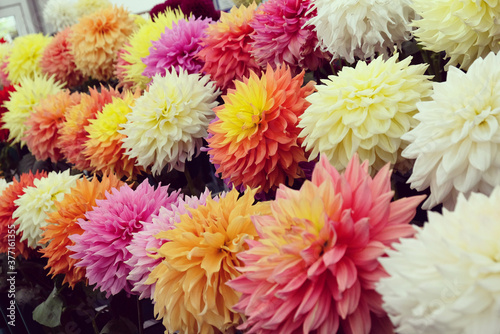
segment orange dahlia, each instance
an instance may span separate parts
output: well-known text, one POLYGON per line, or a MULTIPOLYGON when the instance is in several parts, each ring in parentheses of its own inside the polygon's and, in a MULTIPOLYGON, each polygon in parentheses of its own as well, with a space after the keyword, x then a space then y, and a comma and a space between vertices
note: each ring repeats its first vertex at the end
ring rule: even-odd
POLYGON ((236 186, 242 185, 254 188, 260 186, 262 190, 266 192, 287 181, 291 184, 297 178, 303 175, 298 163, 306 160, 305 153, 297 139, 300 131, 297 127, 299 117, 310 104, 305 98, 315 90, 312 81, 302 87, 304 71, 293 78, 289 68, 282 66, 275 71, 269 66, 260 78, 253 71, 249 78, 245 78, 243 82, 235 80, 236 88, 229 90, 227 95, 223 96, 224 104, 214 109, 217 119, 210 124, 208 130, 210 134, 208 139, 210 159, 224 179, 228 179, 236 186))
POLYGON ((58 132, 62 125, 67 110, 80 102, 80 94, 76 92, 72 94, 67 90, 63 90, 40 101, 38 105, 34 108, 34 112, 29 117, 25 124, 28 126, 29 130, 25 132, 26 136, 22 139, 26 141, 28 148, 37 160, 43 160, 50 159, 55 163, 63 157, 58 144, 59 136, 58 132))
POLYGON ((88 133, 85 127, 90 124, 90 119, 95 119, 97 114, 106 104, 111 103, 113 97, 121 97, 120 93, 114 89, 101 86, 100 92, 95 88, 90 88, 89 94, 82 94, 80 103, 74 106, 67 111, 65 120, 59 132, 60 135, 59 146, 67 161, 75 165, 75 168, 81 170, 91 170, 90 162, 83 153, 85 143, 88 139, 88 133))
POLYGON ((75 264, 80 261, 69 257, 75 252, 68 250, 66 246, 71 246, 75 243, 69 239, 69 235, 82 234, 83 230, 77 222, 80 220, 86 220, 85 213, 91 211, 96 204, 96 200, 105 199, 105 192, 111 192, 111 189, 121 187, 124 183, 119 180, 114 174, 107 176, 105 174, 100 182, 96 176, 90 181, 85 177, 77 181, 75 186, 66 194, 61 202, 56 202, 57 211, 49 213, 47 220, 48 224, 43 230, 41 243, 46 243, 50 241, 47 247, 39 250, 48 260, 45 269, 50 268, 49 274, 53 277, 58 274, 65 274, 63 284, 68 283, 70 287, 74 287, 76 283, 85 279, 85 267, 76 267, 75 264))
MULTIPOLYGON (((2 196, 0 196, 0 253, 7 253, 9 248, 8 245, 8 234, 9 226, 14 226, 15 219, 12 216, 18 206, 13 202, 20 196, 24 194, 24 188, 34 185, 34 180, 47 176, 46 172, 38 172, 34 175, 30 172, 21 175, 18 181, 15 177, 12 183, 2 192, 2 196)), ((29 248, 27 244, 27 240, 21 241, 22 233, 18 234, 16 233, 15 242, 15 252, 14 256, 22 255, 24 258, 28 258, 29 254, 29 248)), ((18 224, 14 227, 17 233, 18 224)))

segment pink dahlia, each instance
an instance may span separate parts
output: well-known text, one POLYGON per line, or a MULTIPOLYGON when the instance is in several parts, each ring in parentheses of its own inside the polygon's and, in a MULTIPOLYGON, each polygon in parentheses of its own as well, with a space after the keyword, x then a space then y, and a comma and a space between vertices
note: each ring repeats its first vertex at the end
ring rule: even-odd
POLYGON ((277 191, 276 200, 271 203, 272 215, 252 217, 260 238, 258 241, 247 239, 250 249, 238 255, 245 265, 239 269, 243 274, 227 284, 243 294, 234 309, 246 314, 247 320, 240 329, 248 329, 248 333, 336 333, 341 327, 341 332, 347 334, 386 333, 392 326, 382 307, 382 299, 375 289, 375 285, 381 277, 388 276, 377 260, 400 238, 413 235, 415 231, 409 223, 415 213, 417 205, 423 200, 423 196, 406 198, 391 202, 394 194, 391 190, 390 173, 388 164, 372 179, 368 172, 368 160, 361 165, 356 154, 348 165, 345 173, 341 175, 330 165, 326 156, 322 156, 313 172, 312 181, 306 181, 298 191, 282 186, 277 191))
POLYGON ((105 292, 108 297, 124 290, 128 293, 132 293, 133 284, 127 280, 127 276, 133 268, 125 262, 133 256, 126 248, 132 240, 134 234, 143 229, 144 225, 150 224, 154 215, 158 214, 160 207, 169 205, 176 200, 177 194, 168 195, 168 186, 153 188, 146 180, 138 186, 135 191, 124 185, 118 191, 115 187, 111 193, 106 193, 106 199, 96 201, 97 206, 93 210, 84 214, 87 220, 79 219, 78 223, 84 231, 81 235, 76 234, 69 237, 76 245, 67 248, 76 253, 70 256, 80 261, 74 266, 86 268, 86 275, 91 285, 96 283, 96 287, 105 292))
POLYGON ((153 216, 151 224, 145 225, 143 230, 136 233, 127 249, 133 255, 126 263, 133 268, 130 272, 127 279, 135 285, 132 291, 140 295, 139 299, 152 297, 154 293, 155 285, 148 285, 144 284, 150 273, 163 259, 157 256, 157 251, 167 240, 155 237, 159 232, 173 229, 175 224, 180 222, 180 215, 187 214, 192 215, 188 212, 190 208, 196 208, 200 205, 205 205, 207 197, 211 196, 208 188, 200 197, 192 196, 180 197, 169 206, 161 207, 157 216, 153 216))
POLYGON ((40 63, 41 71, 49 76, 54 75, 56 80, 66 84, 68 88, 77 86, 83 83, 85 78, 81 72, 76 67, 71 50, 71 45, 69 38, 72 32, 70 27, 56 34, 52 40, 44 50, 40 63))
POLYGON ((129 52, 126 50, 126 46, 130 46, 130 44, 126 42, 122 48, 118 51, 117 60, 115 67, 114 74, 118 78, 118 83, 117 88, 127 89, 130 90, 134 87, 135 83, 127 80, 127 73, 126 66, 131 64, 124 59, 123 55, 129 52))
POLYGON ((202 48, 200 43, 202 38, 206 36, 204 32, 211 21, 210 19, 197 19, 190 17, 187 21, 184 19, 180 19, 177 24, 173 24, 172 29, 167 28, 158 41, 152 41, 153 46, 149 48, 149 55, 141 60, 147 65, 142 75, 152 78, 159 72, 164 77, 167 71, 173 66, 178 73, 181 68, 186 70, 190 74, 199 73, 204 64, 203 61, 196 57, 198 53, 202 48))
POLYGON ((3 86, 7 86, 11 85, 11 83, 8 79, 8 72, 7 68, 8 62, 8 58, 1 62, 0 63, 0 84, 3 86))
POLYGON ((5 124, 2 120, 3 114, 9 110, 5 106, 4 108, 4 103, 9 101, 12 92, 16 91, 16 86, 12 85, 8 85, 10 86, 3 86, 3 87, 0 91, 0 142, 5 142, 8 138, 9 134, 9 130, 8 129, 4 129, 3 126, 5 124))
POLYGON ((318 39, 316 34, 313 30, 313 26, 306 26, 306 22, 311 18, 316 16, 316 11, 309 11, 312 0, 270 0, 259 7, 254 17, 250 24, 255 31, 252 37, 252 53, 260 66, 265 67, 268 63, 275 68, 279 65, 284 63, 290 66, 290 67, 295 74, 299 73, 301 69, 315 70, 323 64, 328 56, 317 48, 318 39))

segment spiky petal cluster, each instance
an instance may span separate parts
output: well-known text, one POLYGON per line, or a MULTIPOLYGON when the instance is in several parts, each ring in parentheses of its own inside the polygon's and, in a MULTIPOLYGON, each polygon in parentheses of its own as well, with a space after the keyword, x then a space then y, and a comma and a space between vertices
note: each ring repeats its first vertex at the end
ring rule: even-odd
POLYGON ((48 77, 35 74, 33 78, 25 77, 21 79, 19 84, 15 85, 15 91, 11 93, 9 101, 3 105, 9 110, 2 117, 3 124, 2 128, 9 130, 9 136, 8 140, 14 144, 19 143, 23 146, 27 143, 22 139, 28 127, 25 123, 33 112, 35 107, 44 99, 50 95, 56 94, 62 90, 62 85, 54 80, 54 77, 48 77))
POLYGON ((55 79, 66 85, 68 88, 77 86, 83 83, 84 79, 85 79, 83 75, 76 67, 73 55, 71 52, 71 45, 69 38, 72 33, 71 28, 68 28, 55 35, 51 42, 46 47, 41 58, 40 63, 42 73, 46 74, 49 76, 55 76, 55 79))
POLYGON ((48 0, 45 4, 43 10, 43 17, 45 23, 53 28, 52 32, 59 32, 65 29, 70 27, 78 22, 79 14, 77 10, 73 1, 63 0, 48 0))
POLYGON ((111 193, 106 193, 106 199, 96 201, 97 206, 91 211, 85 214, 86 220, 80 218, 77 222, 84 231, 81 235, 73 235, 69 238, 74 242, 74 246, 67 246, 72 251, 76 253, 70 256, 79 261, 74 265, 78 267, 85 267, 88 280, 91 285, 96 284, 95 289, 99 288, 102 292, 106 292, 107 297, 114 295, 123 290, 130 295, 133 284, 125 279, 133 268, 125 262, 133 256, 126 248, 132 240, 134 234, 143 229, 143 225, 150 224, 154 215, 158 214, 160 207, 169 205, 177 198, 177 194, 173 195, 168 195, 168 186, 155 188, 149 185, 147 179, 134 190, 127 186, 123 186, 119 189, 113 189, 111 193))
POLYGON ((134 86, 134 82, 129 80, 127 80, 126 75, 127 76, 125 67, 131 64, 124 60, 124 54, 129 52, 125 50, 125 46, 129 43, 125 42, 124 47, 121 48, 118 52, 117 60, 114 72, 114 74, 118 80, 118 83, 117 88, 121 88, 125 90, 130 90, 134 86))
POLYGON ((392 196, 389 166, 387 165, 372 179, 368 173, 368 163, 360 165, 357 155, 352 159, 344 174, 340 175, 323 155, 313 172, 312 181, 306 181, 298 191, 281 186, 278 190, 276 200, 271 203, 272 215, 252 217, 259 234, 260 241, 248 241, 250 249, 239 256, 245 266, 238 269, 244 274, 227 284, 243 294, 234 309, 242 312, 248 317, 241 329, 249 329, 248 333, 332 333, 361 334, 376 333, 379 325, 372 325, 373 321, 382 326, 390 323, 382 308, 380 296, 375 292, 375 283, 386 274, 377 260, 395 242, 401 237, 411 236, 415 231, 409 224, 423 196, 401 199, 391 203, 392 196))
POLYGON ((181 18, 185 18, 184 14, 179 9, 173 10, 168 9, 164 12, 159 14, 155 19, 155 21, 149 20, 145 23, 136 31, 132 34, 124 48, 125 51, 122 56, 123 60, 126 62, 122 67, 124 68, 126 75, 126 80, 134 82, 136 87, 144 89, 151 80, 151 78, 144 76, 143 73, 147 66, 141 60, 149 55, 152 42, 158 40, 167 28, 171 29, 173 24, 178 22, 181 18))
POLYGON ((12 47, 8 57, 8 62, 6 66, 6 70, 8 73, 8 80, 14 84, 20 83, 23 77, 28 77, 33 79, 37 75, 41 74, 40 62, 45 48, 51 41, 53 37, 46 36, 41 33, 36 34, 30 34, 18 37, 14 39, 12 47))
POLYGON ((88 133, 85 128, 90 124, 90 120, 95 119, 98 112, 102 111, 103 107, 107 104, 112 102, 113 97, 121 97, 121 95, 116 89, 110 88, 100 87, 99 92, 97 88, 89 88, 89 94, 82 94, 80 103, 74 106, 67 111, 65 120, 59 132, 60 136, 59 142, 60 148, 67 161, 75 165, 75 168, 81 170, 91 170, 90 164, 83 152, 85 148, 85 143, 88 139, 88 133))
POLYGON ((16 90, 15 86, 11 85, 7 85, 9 86, 3 86, 1 90, 0 91, 0 142, 4 142, 8 139, 9 135, 9 133, 8 129, 4 128, 3 115, 9 110, 3 104, 10 100, 11 93, 15 91, 16 90))
POLYGON ((395 250, 388 251, 388 256, 379 260, 390 276, 381 280, 376 289, 382 296, 384 303, 383 307, 388 313, 398 332, 402 334, 416 333, 435 334, 448 333, 465 334, 486 333, 498 333, 500 326, 498 314, 500 302, 500 293, 498 287, 500 276, 498 265, 499 260, 498 243, 500 236, 499 214, 500 188, 496 187, 488 198, 485 194, 472 193, 467 201, 464 196, 460 194, 454 212, 443 209, 443 215, 429 211, 428 221, 423 228, 419 228, 414 239, 402 239, 400 244, 394 245, 395 250))
POLYGON ((67 90, 62 90, 55 94, 48 96, 40 101, 38 105, 34 107, 34 111, 29 116, 25 123, 29 130, 25 132, 26 136, 22 139, 26 142, 28 148, 37 160, 42 160, 50 159, 53 163, 57 163, 62 157, 59 142, 59 131, 65 119, 65 114, 67 110, 80 102, 80 94, 77 92, 72 94, 67 90))
POLYGON ((304 151, 298 142, 297 138, 300 131, 297 127, 299 117, 309 105, 305 98, 313 92, 313 82, 302 87, 304 72, 292 78, 290 70, 283 65, 275 71, 269 66, 260 79, 253 71, 249 78, 245 78, 243 82, 236 80, 234 90, 230 89, 227 95, 223 96, 225 104, 215 109, 217 119, 211 123, 208 130, 211 136, 208 138, 210 159, 218 167, 217 172, 222 174, 222 178, 228 179, 236 186, 242 185, 254 188, 260 186, 263 191, 274 189, 280 184, 287 181, 291 182, 300 176, 299 162, 306 160, 304 151))
POLYGON ((249 25, 254 16, 256 5, 253 4, 247 7, 241 5, 239 8, 233 7, 229 13, 221 12, 221 16, 220 20, 209 25, 205 32, 207 36, 202 39, 203 49, 199 51, 198 55, 205 64, 202 70, 203 73, 210 74, 213 79, 221 89, 234 88, 233 79, 241 80, 245 77, 248 77, 252 71, 259 71, 260 67, 254 58, 251 53, 251 35, 255 30, 249 25))
POLYGON ((254 28, 255 32, 252 36, 252 53, 261 67, 265 67, 269 63, 275 68, 281 64, 287 64, 291 69, 293 73, 299 73, 301 69, 317 70, 322 64, 328 56, 317 48, 318 40, 312 26, 306 25, 307 21, 316 15, 315 11, 310 11, 311 0, 271 0, 260 6, 250 24, 254 28))
POLYGON ((6 67, 8 63, 8 57, 12 49, 13 44, 11 43, 7 43, 3 37, 1 38, 0 39, 0 85, 4 86, 8 86, 12 83, 7 79, 8 75, 8 73, 6 69, 6 67))
POLYGON ((460 64, 460 68, 467 69, 475 59, 486 56, 491 51, 497 53, 500 49, 500 25, 498 21, 500 14, 500 1, 473 1, 451 0, 439 0, 432 3, 424 0, 412 0, 412 6, 418 15, 418 19, 411 23, 418 28, 413 33, 424 48, 438 53, 444 50, 450 59, 445 67, 460 64))
POLYGON ((204 63, 196 57, 198 53, 202 48, 200 43, 202 38, 206 36, 205 31, 211 21, 210 19, 197 19, 191 17, 187 20, 181 19, 169 29, 166 30, 157 41, 153 41, 149 51, 149 55, 142 59, 143 62, 146 66, 143 75, 151 78, 157 74, 164 76, 169 69, 173 66, 177 72, 182 68, 191 74, 201 72, 204 63))
POLYGON ((84 16, 90 15, 97 11, 99 11, 111 6, 113 6, 111 2, 107 0, 77 0, 75 6, 76 9, 80 18, 84 16))
POLYGON ((139 165, 145 168, 151 166, 152 174, 160 174, 163 168, 167 166, 169 170, 175 169, 183 171, 185 163, 198 154, 202 144, 202 138, 206 137, 208 125, 215 115, 212 110, 217 104, 216 99, 219 93, 214 84, 209 77, 198 74, 189 74, 181 69, 179 73, 171 69, 164 78, 157 74, 148 90, 142 96, 137 99, 132 112, 127 115, 127 122, 119 132, 127 136, 123 140, 123 147, 127 149, 126 153, 132 159, 136 158, 139 165))
POLYGON ((47 223, 49 224, 43 228, 41 243, 48 243, 47 247, 38 251, 48 260, 45 269, 51 268, 48 274, 53 277, 58 274, 64 274, 63 284, 67 282, 70 287, 74 287, 76 283, 85 280, 85 268, 74 266, 79 261, 70 257, 74 252, 68 249, 67 246, 71 246, 75 243, 70 240, 69 236, 74 235, 81 235, 84 231, 77 222, 80 219, 85 220, 85 214, 93 210, 96 205, 96 200, 104 199, 106 192, 111 192, 114 188, 119 189, 124 183, 119 180, 115 175, 104 175, 100 181, 96 176, 91 181, 84 177, 76 182, 69 192, 65 194, 63 200, 55 203, 56 210, 48 214, 47 223))
POLYGON ((134 20, 123 7, 112 6, 93 13, 80 19, 78 23, 72 27, 73 33, 70 35, 69 40, 72 46, 74 61, 77 67, 85 76, 89 76, 99 80, 109 80, 113 75, 114 67, 117 53, 134 30, 135 27, 134 20))
POLYGON ((236 255, 248 248, 245 241, 254 239, 258 236, 249 216, 270 213, 268 202, 260 202, 254 205, 255 190, 248 189, 238 200, 239 193, 234 189, 224 197, 216 201, 208 197, 205 205, 200 205, 195 209, 189 209, 190 215, 183 214, 174 229, 159 232, 155 237, 167 240, 158 250, 158 256, 164 260, 154 268, 145 284, 156 283, 154 292, 155 312, 163 319, 163 323, 167 330, 172 333, 177 331, 181 334, 227 332, 240 322, 241 315, 232 311, 232 306, 238 301, 238 294, 226 285, 228 281, 239 276, 240 272, 236 268, 242 264, 236 255))
POLYGON ((47 176, 46 172, 38 172, 34 175, 30 172, 21 174, 18 178, 14 178, 7 188, 3 191, 0 197, 0 253, 8 253, 9 250, 12 251, 12 245, 11 247, 12 238, 9 239, 9 230, 13 230, 12 226, 14 226, 15 234, 16 232, 14 243, 14 256, 16 257, 20 255, 27 259, 29 255, 29 248, 25 239, 21 242, 22 232, 18 232, 18 227, 14 224, 17 218, 13 218, 13 214, 18 207, 19 206, 13 202, 23 195, 26 188, 32 186, 35 179, 39 179, 47 176))
POLYGON ((313 0, 313 7, 318 14, 307 22, 314 27, 320 42, 320 48, 325 52, 330 52, 334 58, 344 58, 350 63, 355 63, 355 57, 365 60, 372 58, 378 54, 386 56, 393 51, 396 44, 399 48, 403 42, 411 38, 409 23, 414 16, 414 10, 410 7, 412 0, 396 0, 392 1, 384 0, 347 0, 343 1, 313 0))
POLYGON ((64 193, 69 193, 71 189, 75 184, 80 175, 70 175, 70 170, 58 173, 56 172, 51 172, 45 177, 33 180, 33 185, 24 189, 24 193, 13 203, 18 206, 12 215, 13 219, 17 218, 14 224, 18 225, 18 233, 22 232, 21 241, 26 240, 29 247, 36 248, 41 239, 42 227, 47 226, 48 222, 46 220, 49 213, 56 210, 55 201, 60 202, 64 197, 64 193))
POLYGON ((400 137, 419 123, 413 117, 417 112, 417 103, 431 95, 432 84, 424 74, 427 65, 410 65, 411 56, 397 63, 397 53, 385 62, 381 56, 368 64, 359 60, 355 68, 345 67, 335 76, 330 76, 324 85, 317 85, 317 92, 306 98, 311 104, 301 117, 299 127, 303 129, 299 136, 304 137, 303 145, 307 151, 311 150, 310 158, 313 159, 323 152, 338 170, 343 170, 356 151, 362 160, 368 160, 371 167, 378 170, 387 163, 396 164, 401 150, 407 145, 400 137))
POLYGON ((206 18, 210 18, 215 21, 220 18, 220 11, 215 9, 214 2, 210 0, 168 0, 155 6, 150 10, 149 14, 153 22, 159 14, 166 11, 168 7, 173 10, 179 8, 186 16, 204 19, 206 18))

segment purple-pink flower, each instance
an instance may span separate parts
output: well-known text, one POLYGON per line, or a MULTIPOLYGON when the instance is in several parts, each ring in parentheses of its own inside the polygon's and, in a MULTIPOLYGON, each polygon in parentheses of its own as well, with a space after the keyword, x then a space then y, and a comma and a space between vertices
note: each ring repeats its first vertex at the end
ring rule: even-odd
POLYGON ((153 46, 149 47, 149 55, 141 59, 146 66, 143 75, 151 78, 159 73, 164 76, 169 69, 173 66, 178 73, 181 68, 192 74, 200 72, 204 64, 203 60, 196 57, 198 53, 202 48, 200 43, 202 38, 206 36, 204 31, 212 21, 209 19, 203 19, 191 17, 187 20, 181 19, 169 29, 167 28, 158 41, 152 41, 153 46))

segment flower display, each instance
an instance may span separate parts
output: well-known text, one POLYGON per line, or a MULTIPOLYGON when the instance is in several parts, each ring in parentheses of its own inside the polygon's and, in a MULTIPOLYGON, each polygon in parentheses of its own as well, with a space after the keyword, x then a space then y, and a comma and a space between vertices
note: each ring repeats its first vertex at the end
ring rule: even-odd
POLYGON ((166 29, 165 31, 157 41, 153 41, 149 51, 149 55, 142 59, 146 67, 142 75, 152 78, 157 74, 164 76, 169 69, 173 67, 178 71, 182 68, 191 74, 201 72, 204 63, 196 57, 201 48, 201 38, 205 36, 204 30, 206 29, 211 21, 210 19, 196 19, 191 16, 188 20, 180 19, 176 24, 174 23, 171 29, 166 29))
POLYGON ((337 170, 343 170, 356 151, 361 160, 368 160, 371 167, 378 170, 387 163, 395 164, 405 143, 400 137, 419 123, 413 117, 417 112, 417 103, 431 95, 432 84, 424 74, 427 65, 410 65, 411 56, 397 63, 397 54, 386 61, 380 56, 368 64, 362 61, 358 62, 355 68, 345 67, 335 76, 329 76, 324 85, 316 85, 317 92, 306 98, 311 105, 300 117, 299 127, 303 129, 299 135, 304 138, 303 145, 307 151, 311 150, 310 159, 316 158, 319 153, 324 153, 337 170))
POLYGON ((256 72, 260 71, 260 67, 254 58, 251 53, 251 35, 254 31, 250 24, 257 6, 253 4, 247 7, 241 5, 239 8, 233 7, 229 13, 222 12, 220 20, 211 24, 205 31, 206 37, 202 38, 202 44, 203 48, 199 51, 198 55, 204 63, 202 70, 203 73, 210 74, 213 80, 217 83, 218 87, 224 90, 230 88, 234 88, 233 79, 241 80, 245 77, 248 77, 252 71, 256 72))
POLYGON ((484 58, 491 51, 497 53, 500 49, 500 26, 497 21, 500 14, 500 3, 485 1, 462 1, 456 0, 438 1, 431 4, 424 0, 414 0, 411 5, 419 16, 411 24, 417 28, 413 33, 424 48, 436 52, 446 51, 446 57, 451 57, 445 67, 460 64, 461 68, 468 69, 474 60, 480 57, 484 58))
POLYGON ((63 157, 60 150, 59 139, 59 131, 65 118, 65 114, 68 109, 80 102, 80 94, 76 92, 72 94, 67 90, 62 90, 57 93, 40 100, 38 105, 34 107, 34 110, 28 117, 25 124, 29 130, 25 132, 24 140, 28 148, 37 160, 43 160, 50 159, 53 163, 57 163, 63 157))
POLYGON ((168 0, 163 3, 156 5, 150 10, 149 14, 153 22, 159 14, 164 12, 168 9, 175 10, 173 9, 179 8, 186 16, 203 19, 210 18, 216 22, 220 17, 220 11, 215 9, 213 1, 209 0, 168 0))
POLYGON ((388 257, 379 259, 389 276, 380 280, 376 289, 382 296, 384 302, 383 307, 388 313, 398 332, 402 334, 413 333, 464 333, 497 333, 500 323, 497 314, 500 296, 497 283, 500 275, 498 271, 498 242, 500 235, 500 227, 498 223, 500 188, 496 187, 492 192, 489 198, 483 194, 472 193, 467 201, 461 193, 458 198, 454 212, 443 209, 443 213, 428 212, 428 222, 422 228, 418 228, 415 238, 401 240, 400 244, 394 245, 395 250, 387 250, 388 257))
POLYGON ((70 175, 70 170, 58 173, 56 172, 50 172, 46 177, 34 179, 33 186, 24 187, 24 193, 13 203, 18 206, 11 216, 16 219, 14 223, 18 226, 18 233, 23 232, 20 241, 27 240, 28 246, 34 249, 38 246, 38 242, 41 240, 42 228, 48 224, 46 220, 48 214, 56 210, 55 202, 59 202, 64 198, 64 194, 69 192, 76 182, 80 175, 70 175))
POLYGON ((91 170, 90 162, 84 154, 85 144, 88 139, 88 134, 86 127, 90 124, 90 120, 95 119, 98 112, 102 111, 103 107, 107 104, 112 102, 113 97, 121 97, 121 94, 116 90, 112 88, 106 88, 102 86, 99 91, 95 88, 89 88, 89 94, 82 94, 80 103, 72 107, 66 112, 65 119, 59 131, 59 143, 61 151, 68 162, 73 163, 78 170, 91 170))
POLYGON ((105 105, 100 112, 97 112, 95 120, 90 118, 89 123, 85 128, 88 133, 88 140, 82 145, 86 148, 83 153, 90 162, 90 167, 105 174, 114 173, 120 178, 125 177, 129 179, 134 179, 143 169, 136 165, 137 159, 130 159, 125 153, 125 148, 122 147, 122 141, 126 136, 118 132, 127 120, 126 115, 131 112, 136 98, 132 93, 126 92, 122 98, 113 97, 112 102, 105 105))
POLYGON ((6 66, 6 70, 8 74, 8 80, 14 84, 20 83, 23 77, 28 77, 33 79, 37 74, 41 74, 40 61, 43 53, 46 46, 51 42, 52 38, 39 33, 37 34, 30 34, 17 37, 14 41, 10 52, 8 56, 8 61, 6 66))
POLYGON ((10 96, 10 100, 3 104, 9 110, 3 114, 2 121, 4 122, 2 129, 9 130, 9 136, 8 140, 13 144, 20 143, 23 147, 26 143, 23 138, 28 127, 25 123, 33 112, 35 107, 39 104, 41 100, 62 90, 62 85, 54 80, 54 77, 43 76, 36 74, 33 78, 25 77, 21 79, 19 84, 15 85, 15 89, 10 96))
POLYGON ((270 0, 260 6, 250 24, 254 28, 255 32, 252 36, 252 53, 261 67, 265 67, 269 63, 275 68, 281 64, 287 64, 291 69, 293 73, 298 73, 302 69, 317 70, 325 61, 328 56, 317 48, 318 40, 312 26, 306 25, 307 21, 316 15, 315 11, 310 11, 311 0, 270 0))
POLYGON ((243 274, 227 284, 243 294, 233 309, 244 313, 247 319, 240 329, 249 329, 248 333, 337 333, 338 329, 347 334, 366 334, 378 331, 371 323, 387 324, 388 320, 382 308, 380 296, 375 293, 375 283, 385 274, 377 260, 391 244, 401 237, 411 236, 415 230, 408 224, 423 196, 406 198, 391 202, 393 195, 390 182, 390 172, 387 164, 373 179, 369 176, 367 163, 360 164, 357 155, 352 159, 344 174, 339 174, 323 155, 313 172, 312 181, 306 181, 299 190, 288 189, 283 185, 278 189, 275 201, 271 203, 272 214, 252 217, 260 239, 247 241, 251 249, 240 254, 239 258, 245 265, 238 268, 243 274))
POLYGON ((449 68, 446 82, 434 84, 434 89, 431 101, 423 101, 417 105, 419 112, 414 117, 421 122, 412 130, 401 137, 411 143, 402 153, 403 157, 410 159, 416 159, 412 174, 408 180, 412 187, 421 190, 430 187, 431 194, 422 207, 427 210, 440 203, 451 209, 454 205, 459 192, 467 195, 476 191, 489 194, 496 185, 500 185, 500 145, 499 115, 500 101, 497 88, 499 84, 497 79, 500 74, 496 67, 500 64, 500 56, 491 53, 484 59, 478 58, 465 73, 454 67, 449 68))
POLYGON ((135 84, 134 88, 139 88, 144 89, 151 80, 152 79, 142 75, 147 66, 142 61, 142 59, 148 56, 153 42, 158 40, 167 28, 171 29, 173 24, 178 22, 181 18, 185 18, 183 14, 179 9, 173 10, 168 9, 164 12, 159 14, 154 21, 150 20, 145 23, 136 31, 132 35, 124 46, 125 53, 123 51, 122 57, 125 63, 122 67, 123 67, 126 74, 126 80, 134 82, 135 84))
POLYGON ((291 182, 302 175, 298 163, 306 160, 305 153, 297 139, 300 131, 297 127, 299 117, 309 105, 306 99, 314 90, 312 82, 302 87, 304 72, 292 78, 290 69, 284 66, 279 67, 275 72, 269 65, 267 69, 260 79, 253 71, 249 78, 245 78, 243 82, 236 80, 234 90, 230 89, 227 95, 223 96, 225 103, 219 107, 214 109, 217 117, 209 126, 208 132, 212 135, 207 138, 211 163, 218 166, 217 173, 221 173, 223 179, 228 179, 236 186, 242 185, 255 188, 260 186, 262 191, 266 191, 277 188, 280 183, 291 182))
POLYGON ((4 86, 0 91, 0 142, 4 142, 8 139, 9 133, 8 129, 5 129, 3 119, 2 121, 3 116, 8 110, 5 106, 4 108, 4 103, 10 100, 10 97, 11 93, 15 91, 15 86, 11 85, 7 86, 4 86))
POLYGON ((257 233, 250 216, 270 213, 269 204, 264 202, 254 204, 254 197, 256 190, 248 190, 238 199, 239 193, 234 189, 224 197, 216 201, 207 197, 205 205, 200 205, 195 209, 189 209, 190 215, 186 214, 180 216, 180 222, 176 224, 174 229, 163 231, 157 234, 157 238, 169 240, 158 249, 158 256, 164 259, 151 272, 146 284, 156 284, 153 296, 155 304, 155 313, 163 319, 163 324, 168 332, 191 333, 203 333, 226 332, 240 323, 241 315, 231 310, 239 295, 225 284, 229 281, 239 276, 240 272, 236 268, 242 264, 236 255, 248 248, 246 241, 257 238, 257 233))
POLYGON ((388 52, 393 51, 395 44, 399 48, 403 42, 411 38, 409 22, 415 16, 411 6, 412 0, 398 0, 394 1, 382 0, 364 0, 360 1, 354 0, 341 1, 313 0, 313 8, 317 11, 317 15, 311 18, 308 23, 314 27, 320 42, 321 49, 325 52, 330 52, 334 58, 343 58, 350 63, 354 63, 356 57, 363 60, 374 58, 376 54, 388 56, 388 52))
POLYGON ((99 80, 109 80, 113 75, 117 53, 134 30, 134 20, 123 7, 114 6, 110 6, 81 18, 78 23, 72 26, 72 33, 69 37, 76 66, 85 76, 89 76, 99 80))
POLYGON ((107 0, 77 0, 74 6, 75 6, 76 9, 79 17, 87 16, 92 14, 96 12, 96 11, 100 11, 107 8, 112 6, 111 2, 107 0))
POLYGON ((69 257, 79 260, 74 266, 86 268, 86 276, 90 284, 106 293, 107 297, 114 295, 123 290, 130 295, 133 284, 126 279, 132 268, 125 262, 133 256, 126 248, 130 243, 134 234, 143 229, 143 225, 152 223, 152 215, 157 215, 160 207, 169 205, 177 198, 176 194, 168 195, 168 186, 159 187, 156 189, 148 184, 147 179, 134 190, 127 186, 123 186, 106 194, 106 199, 96 200, 96 206, 90 211, 85 214, 86 221, 80 218, 77 222, 83 230, 83 234, 70 235, 70 239, 74 242, 74 246, 68 246, 68 250, 76 252, 69 257))
POLYGON ((0 199, 0 253, 8 253, 9 250, 14 252, 13 256, 17 257, 21 254, 24 258, 28 258, 29 254, 29 248, 26 239, 21 240, 23 233, 18 231, 18 227, 14 225, 17 218, 13 217, 13 214, 19 206, 14 201, 24 194, 25 189, 28 187, 33 186, 35 179, 39 179, 47 176, 46 172, 37 172, 34 176, 31 172, 20 174, 19 180, 15 178, 1 194, 0 199), (11 237, 9 241, 9 230, 12 230, 13 225, 16 232, 13 248, 8 244, 13 241, 11 237))
POLYGON ((126 136, 122 145, 131 159, 137 159, 137 164, 146 168, 151 166, 151 172, 155 175, 160 174, 163 168, 167 167, 170 172, 173 168, 183 171, 185 163, 198 154, 200 148, 203 144, 202 138, 206 137, 208 124, 214 117, 213 109, 217 104, 216 99, 219 93, 208 76, 202 76, 198 74, 189 74, 181 69, 179 73, 173 70, 166 73, 166 77, 155 76, 148 90, 140 97, 136 101, 131 113, 127 114, 127 121, 118 132, 126 136))
POLYGON ((48 0, 45 4, 43 10, 43 14, 44 22, 48 23, 53 27, 55 32, 62 31, 71 26, 77 23, 79 18, 79 14, 73 2, 66 0, 48 0))
POLYGON ((85 280, 85 267, 75 267, 77 260, 69 257, 75 253, 67 248, 75 243, 68 238, 72 235, 81 235, 84 231, 80 226, 78 221, 82 220, 86 221, 85 214, 93 210, 96 205, 96 200, 104 199, 106 192, 111 192, 113 188, 119 189, 124 183, 119 180, 114 174, 108 175, 104 175, 100 181, 96 176, 90 180, 84 177, 76 181, 75 185, 71 188, 70 192, 66 193, 62 201, 54 203, 57 209, 48 214, 47 222, 47 226, 43 227, 41 243, 48 243, 47 247, 39 250, 47 260, 46 269, 50 268, 49 274, 53 277, 58 274, 64 274, 63 284, 67 282, 70 287, 74 287, 76 283, 85 280))
POLYGON ((46 47, 40 61, 41 72, 50 76, 54 76, 56 80, 62 83, 65 83, 68 88, 77 86, 83 83, 84 79, 85 79, 83 75, 76 67, 73 55, 71 52, 71 45, 69 38, 72 32, 70 28, 68 28, 56 34, 52 40, 46 47))

